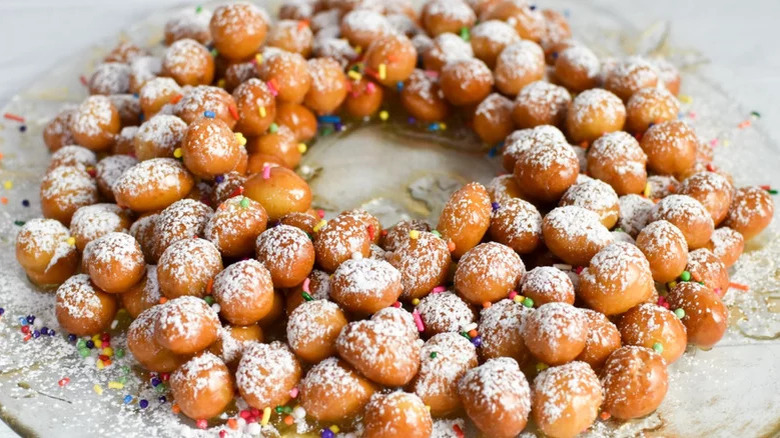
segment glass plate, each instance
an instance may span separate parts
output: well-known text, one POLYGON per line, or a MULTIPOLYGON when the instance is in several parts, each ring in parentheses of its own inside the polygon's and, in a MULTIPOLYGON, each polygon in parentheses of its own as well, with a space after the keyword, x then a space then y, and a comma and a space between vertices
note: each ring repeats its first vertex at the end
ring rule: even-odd
MULTIPOLYGON (((78 102, 87 95, 78 78, 87 75, 116 42, 116 38, 65 59, 12 99, 3 112, 24 115, 26 132, 19 132, 20 123, 5 119, 0 126, 0 181, 11 181, 13 187, 2 192, 9 202, 0 206, 0 305, 6 312, 0 319, 0 417, 21 435, 69 437, 88 436, 213 436, 225 426, 201 431, 190 421, 171 412, 170 401, 163 402, 129 355, 115 360, 111 367, 98 371, 94 357, 84 360, 62 334, 24 341, 18 318, 34 314, 41 325, 59 330, 53 310, 53 293, 34 289, 14 259, 14 240, 19 227, 16 223, 40 216, 38 189, 49 156, 40 136, 43 126, 65 102, 78 102), (122 389, 109 389, 109 382, 118 382, 126 380, 122 389), (144 410, 138 406, 143 398, 150 403, 144 410), (32 206, 21 205, 26 198, 32 206), (69 379, 63 387, 57 383, 69 379)), ((620 436, 776 436, 780 430, 780 341, 780 302, 780 273, 777 263, 780 247, 776 220, 770 228, 747 245, 746 253, 732 271, 732 281, 750 286, 747 292, 731 289, 724 298, 731 308, 731 325, 724 339, 710 352, 691 348, 671 369, 670 391, 658 411, 645 418, 627 423, 600 420, 586 435, 595 437, 620 436)), ((354 122, 348 131, 321 138, 306 155, 300 170, 309 180, 315 193, 315 204, 330 213, 361 206, 377 214, 386 225, 406 216, 435 220, 448 195, 466 180, 489 181, 500 169, 496 159, 475 150, 472 142, 452 139, 461 131, 455 126, 443 134, 421 134, 400 125, 354 122)), ((573 34, 603 57, 637 53, 666 55, 683 70, 682 113, 705 141, 716 144, 715 163, 733 174, 738 185, 757 184, 780 186, 778 149, 745 109, 700 70, 701 58, 695 53, 673 49, 666 43, 667 28, 662 23, 641 32, 609 10, 572 0, 545 1, 544 6, 570 13, 573 34)), ((163 24, 174 11, 163 11, 129 28, 122 36, 159 53, 163 24)), ((111 347, 124 349, 124 336, 115 329, 111 347)), ((318 433, 304 428, 284 430, 285 435, 318 433)), ((451 421, 438 424, 435 430, 451 434, 451 421)), ((277 435, 268 427, 259 432, 267 436, 277 435)), ((119 317, 118 330, 127 325, 128 320, 119 317)))

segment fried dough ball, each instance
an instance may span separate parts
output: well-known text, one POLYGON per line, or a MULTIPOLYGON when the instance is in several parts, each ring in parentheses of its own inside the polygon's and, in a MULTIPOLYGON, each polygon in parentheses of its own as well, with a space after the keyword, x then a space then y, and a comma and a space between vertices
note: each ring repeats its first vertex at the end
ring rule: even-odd
MULTIPOLYGON (((280 165, 292 169, 298 165, 301 159, 302 154, 295 134, 291 129, 283 125, 274 127, 273 133, 270 131, 257 137, 252 138, 247 144, 247 150, 252 153, 253 157, 258 155, 266 157, 272 157, 276 159, 280 165)), ((258 169, 257 173, 262 172, 265 166, 265 163, 262 168, 258 169)), ((251 167, 255 167, 253 158, 251 167)))
POLYGON ((633 94, 626 104, 626 111, 627 115, 626 124, 626 130, 633 132, 644 132, 652 125, 676 119, 679 111, 679 102, 672 93, 665 88, 650 87, 640 89, 633 94))
POLYGON ((99 288, 109 293, 119 293, 124 292, 142 279, 146 268, 143 253, 139 244, 131 235, 120 232, 110 232, 85 245, 83 265, 93 283, 99 288))
POLYGON ((461 188, 452 195, 442 211, 437 228, 441 234, 443 239, 454 242, 454 248, 451 252, 453 257, 458 258, 479 243, 490 225, 491 206, 489 196, 484 186, 478 183, 469 183, 461 188))
POLYGON ((308 60, 308 67, 312 79, 310 87, 304 98, 304 104, 310 109, 319 115, 328 114, 336 111, 348 94, 346 76, 338 62, 330 58, 314 58, 308 60))
POLYGON ((513 131, 514 127, 514 123, 512 119, 512 102, 507 98, 497 93, 490 93, 483 101, 478 104, 472 121, 473 129, 484 143, 493 144, 503 141, 505 137, 513 131))
POLYGON ((454 282, 455 289, 464 299, 473 304, 479 304, 498 301, 506 296, 521 283, 525 272, 525 267, 521 259, 510 247, 494 242, 481 244, 471 249, 463 255, 459 262, 455 273, 454 282))
POLYGON ((240 146, 229 126, 218 119, 201 118, 190 124, 182 141, 182 146, 181 150, 183 162, 192 173, 202 178, 210 179, 215 176, 230 172, 238 165, 240 158, 240 146))
POLYGON ((645 132, 641 139, 640 144, 648 157, 647 168, 655 173, 667 175, 681 175, 693 166, 696 158, 698 140, 693 130, 683 121, 676 119, 653 125, 645 132))
POLYGON ((540 41, 544 34, 545 30, 545 25, 544 16, 533 6, 528 5, 526 2, 520 2, 513 0, 501 0, 491 7, 487 8, 480 16, 480 20, 484 21, 494 19, 505 21, 513 25, 519 36, 526 40, 530 40, 536 42, 540 41))
POLYGON ((572 185, 564 193, 559 202, 559 206, 575 205, 592 211, 599 215, 600 220, 606 228, 611 229, 617 221, 619 216, 619 202, 617 194, 610 185, 597 179, 592 179, 581 183, 572 185))
POLYGON ((239 117, 234 130, 241 132, 245 135, 250 136, 262 135, 272 124, 276 115, 276 102, 271 90, 266 83, 256 78, 251 78, 236 87, 233 94, 237 107, 239 117))
POLYGON ((129 84, 130 70, 129 65, 119 62, 105 62, 98 65, 88 81, 88 86, 90 94, 95 95, 106 95, 123 94, 129 92, 129 84))
MULTIPOLYGON (((161 211, 155 220, 152 248, 152 257, 154 261, 158 261, 166 249, 174 243, 180 240, 203 235, 205 227, 214 213, 210 207, 199 201, 186 198, 175 202, 161 211)), ((143 248, 145 243, 139 242, 143 248)))
POLYGON ((636 346, 624 346, 612 353, 606 362, 600 374, 601 380, 605 395, 602 409, 618 419, 629 419, 642 417, 654 411, 662 403, 668 388, 668 375, 665 362, 662 356, 647 348, 636 346))
POLYGON ((611 353, 621 347, 621 333, 613 323, 602 313, 589 309, 582 309, 588 321, 588 332, 585 347, 575 360, 586 362, 595 370, 600 369, 611 353))
POLYGON ((261 263, 255 260, 250 259, 241 261, 229 266, 215 277, 213 284, 213 290, 212 294, 220 307, 220 315, 233 324, 240 325, 248 325, 253 324, 265 317, 271 310, 274 290, 270 273, 261 263))
POLYGON ((659 220, 667 220, 678 228, 685 237, 689 250, 700 248, 706 245, 710 238, 714 229, 713 221, 711 216, 704 206, 697 200, 687 195, 669 195, 656 204, 650 214, 649 218, 651 222, 659 220))
POLYGON ((526 274, 522 284, 521 295, 532 299, 534 304, 539 306, 551 302, 563 302, 569 304, 574 304, 575 296, 574 286, 568 275, 564 272, 554 267, 546 266, 540 266, 531 270, 526 274))
POLYGON ((120 302, 122 306, 133 318, 137 318, 144 311, 155 306, 160 303, 161 294, 157 277, 156 266, 152 265, 147 265, 145 275, 141 281, 132 286, 126 291, 120 295, 120 302))
POLYGON ((187 8, 180 11, 166 22, 164 27, 165 39, 165 44, 169 45, 180 39, 189 38, 193 39, 203 44, 205 44, 212 40, 209 25, 212 15, 211 11, 203 8, 197 9, 187 8))
POLYGON ((727 269, 725 265, 713 252, 706 248, 700 248, 689 253, 688 262, 686 269, 690 274, 691 280, 702 283, 711 289, 717 296, 722 298, 729 287, 729 277, 727 269))
POLYGON ((579 173, 579 161, 573 149, 564 142, 543 142, 534 144, 518 154, 513 171, 519 187, 525 197, 547 203, 559 200, 566 190, 574 184, 579 173))
POLYGON ((651 271, 649 263, 640 249, 630 243, 616 242, 599 251, 590 261, 590 265, 581 272, 579 285, 578 294, 590 307, 607 315, 613 315, 625 312, 632 307, 651 298, 655 290, 651 271))
POLYGON ((453 60, 443 66, 439 77, 441 89, 446 99, 452 104, 456 106, 466 106, 475 104, 481 101, 490 94, 494 81, 492 73, 484 62, 475 58, 453 60))
POLYGON ((189 359, 187 356, 176 354, 158 344, 155 340, 155 322, 159 317, 162 306, 156 305, 141 312, 130 325, 127 331, 127 346, 135 359, 146 369, 153 372, 168 373, 172 372, 189 359))
POLYGON ((285 126, 292 130, 295 136, 298 141, 307 141, 315 137, 317 132, 317 122, 316 118, 311 110, 301 104, 288 102, 279 102, 277 106, 275 123, 280 126, 285 126))
POLYGON ((592 51, 586 47, 581 45, 572 45, 558 53, 554 65, 555 78, 564 86, 572 92, 579 92, 596 87, 599 83, 600 61, 592 51))
POLYGON ((154 325, 154 339, 160 346, 178 354, 189 354, 196 353, 208 347, 217 339, 220 323, 216 312, 202 299, 192 296, 183 296, 168 301, 162 305, 154 325))
POLYGON ((263 231, 257 238, 255 247, 257 258, 269 271, 275 287, 293 287, 302 283, 312 270, 315 259, 315 248, 310 239, 303 230, 287 225, 279 225, 263 231))
POLYGON ((647 185, 647 172, 646 168, 647 158, 639 143, 634 137, 623 131, 608 133, 595 140, 587 151, 587 169, 589 175, 605 182, 611 186, 619 196, 630 194, 641 193, 647 185))
POLYGON ((474 312, 468 303, 452 292, 446 291, 440 292, 432 293, 422 298, 415 308, 419 314, 424 326, 424 334, 427 336, 435 336, 436 334, 448 332, 459 332, 465 327, 474 322, 474 312))
POLYGON ((546 245, 553 254, 567 263, 577 266, 586 266, 594 255, 612 242, 613 238, 606 227, 604 227, 596 213, 578 206, 565 206, 554 209, 544 217, 542 224, 542 233, 546 245))
POLYGON ((348 94, 344 104, 346 110, 352 117, 359 118, 369 117, 377 113, 383 103, 384 92, 382 88, 377 85, 373 82, 362 77, 361 80, 352 83, 352 91, 348 94))
POLYGON ((365 49, 369 47, 372 42, 383 37, 393 33, 391 24, 386 16, 379 12, 368 9, 355 9, 347 13, 342 17, 340 25, 340 32, 342 37, 347 39, 352 46, 359 47, 365 49))
POLYGON ((113 188, 114 194, 118 205, 127 207, 138 212, 146 212, 162 209, 185 197, 195 184, 191 175, 181 163, 171 158, 156 158, 140 162, 126 170, 116 182, 113 188))
POLYGON ((578 356, 585 347, 587 335, 588 322, 582 311, 566 303, 555 302, 541 305, 536 311, 529 314, 525 321, 523 328, 523 336, 526 346, 531 353, 545 364, 556 365, 563 364, 572 360, 578 356))
POLYGON ((737 188, 732 200, 726 217, 723 222, 724 225, 733 229, 741 234, 745 240, 749 240, 757 235, 767 227, 773 218, 774 206, 773 200, 767 191, 755 186, 737 188))
POLYGON ((69 225, 75 212, 82 207, 98 203, 98 189, 95 181, 83 167, 71 166, 59 166, 46 173, 42 179, 40 188, 41 210, 44 217, 58 220, 65 225, 69 225))
POLYGON ((70 244, 68 229, 59 222, 53 219, 36 218, 26 222, 16 236, 15 249, 16 260, 25 270, 29 277, 32 272, 38 285, 63 283, 75 272, 79 264, 79 255, 75 246, 70 244))
POLYGON ((306 58, 311 54, 314 35, 311 29, 304 21, 283 19, 278 21, 273 25, 268 33, 266 43, 267 47, 276 47, 289 52, 299 54, 306 58))
POLYGON ((340 357, 350 363, 356 370, 376 383, 389 386, 403 386, 410 382, 420 368, 420 344, 413 319, 409 312, 393 307, 387 307, 374 314, 371 319, 351 322, 342 330, 336 342, 336 347, 340 357))
POLYGON ((488 20, 477 24, 471 29, 469 41, 473 50, 475 56, 485 62, 491 69, 496 67, 496 60, 505 48, 521 40, 515 29, 509 24, 505 22, 497 20, 488 20))
POLYGON ((422 53, 423 66, 430 71, 440 72, 443 66, 449 62, 461 59, 468 59, 474 57, 473 47, 470 44, 459 36, 453 33, 447 32, 438 35, 433 39, 430 47, 422 53))
POLYGON ((436 416, 446 415, 458 409, 461 405, 457 391, 459 381, 466 371, 477 366, 478 362, 474 345, 462 336, 456 333, 442 333, 434 336, 424 344, 421 350, 421 368, 415 379, 410 386, 411 391, 417 395, 430 409, 431 415, 436 416))
POLYGON ((537 80, 526 85, 519 90, 514 102, 513 113, 513 119, 518 128, 524 129, 544 125, 551 125, 563 128, 567 110, 571 102, 571 95, 565 88, 542 80, 537 80))
POLYGON ((556 127, 549 125, 542 125, 537 127, 518 130, 510 134, 505 140, 505 146, 502 155, 502 165, 507 172, 513 172, 516 162, 521 154, 532 147, 538 144, 566 144, 566 139, 562 132, 556 127))
POLYGON ((234 398, 234 388, 232 376, 224 362, 217 356, 209 352, 204 352, 180 366, 170 377, 170 387, 177 404, 185 415, 193 419, 206 419, 214 417, 223 412, 234 398))
POLYGON ((212 280, 222 269, 222 261, 220 253, 214 244, 207 240, 199 238, 190 238, 177 241, 168 247, 163 253, 157 265, 158 279, 162 293, 169 298, 174 298, 188 295, 200 297, 206 296, 209 292, 208 288, 212 280))
POLYGON ((677 316, 671 311, 655 304, 645 303, 634 307, 622 315, 618 325, 624 345, 636 345, 654 349, 658 353, 664 358, 667 364, 671 364, 680 358, 684 352, 687 344, 686 328, 677 316))
POLYGON ((358 415, 376 391, 377 387, 359 374, 343 360, 332 357, 323 360, 309 370, 300 385, 300 404, 305 409, 307 414, 322 422, 338 422, 358 415))
POLYGON ((403 287, 402 298, 407 299, 421 298, 430 292, 433 288, 446 282, 449 267, 451 260, 450 253, 444 240, 427 231, 417 231, 416 238, 406 238, 393 248, 387 256, 387 261, 401 273, 401 282, 403 287))
POLYGON ((529 353, 524 341, 523 328, 529 315, 534 312, 532 308, 526 307, 522 304, 509 299, 503 299, 481 310, 479 319, 478 332, 482 340, 480 347, 480 356, 484 359, 491 359, 503 357, 513 358, 519 364, 523 364, 529 358, 529 353))
POLYGON ((282 167, 271 167, 250 177, 244 184, 244 195, 260 203, 268 214, 268 221, 275 222, 285 215, 292 212, 304 212, 311 207, 312 195, 308 184, 292 170, 282 167))
POLYGON ((370 251, 371 239, 364 222, 354 215, 342 213, 321 227, 314 240, 314 246, 318 265, 327 272, 334 272, 340 264, 353 257, 353 253, 358 253, 363 257, 369 257, 370 251))
POLYGON ((417 52, 410 40, 404 35, 391 34, 379 38, 372 41, 365 53, 365 66, 379 73, 374 78, 386 86, 390 86, 407 79, 414 71, 417 60, 417 52))
POLYGON ((512 198, 503 202, 493 201, 499 205, 498 209, 493 212, 489 232, 490 236, 496 241, 509 247, 519 254, 526 254, 534 251, 541 244, 542 230, 542 216, 533 204, 518 198, 512 198))
POLYGON ((141 124, 133 139, 133 151, 139 162, 153 158, 170 158, 174 156, 174 150, 180 147, 183 139, 187 130, 187 124, 176 116, 164 114, 158 114, 141 124))
POLYGON ((401 103, 406 111, 412 116, 423 122, 431 122, 444 120, 447 116, 449 112, 449 105, 445 99, 437 80, 428 76, 423 70, 415 69, 405 83, 401 93, 401 103))
POLYGON ((214 10, 209 26, 215 47, 221 55, 233 60, 245 59, 256 53, 265 40, 268 27, 268 17, 265 11, 252 4, 241 2, 222 5, 214 10))
POLYGON ((112 322, 116 313, 117 305, 115 297, 108 294, 96 287, 86 274, 76 274, 65 281, 56 291, 55 315, 59 324, 66 332, 79 336, 85 336, 99 333, 108 328, 112 322))
POLYGON ((288 316, 299 306, 308 300, 308 297, 304 297, 304 291, 314 300, 329 299, 330 287, 330 275, 323 271, 314 268, 308 277, 308 291, 305 291, 302 284, 292 288, 288 289, 285 301, 285 309, 288 316))
POLYGON ((108 97, 99 95, 94 95, 86 98, 77 108, 70 118, 70 132, 76 143, 94 151, 104 151, 110 148, 121 129, 121 122, 117 109, 108 97))
POLYGON ((589 365, 583 362, 577 361, 545 369, 534 379, 532 389, 532 414, 537 425, 547 436, 561 438, 574 437, 587 430, 596 420, 603 398, 601 385, 598 378, 589 365))
POLYGON ((420 20, 427 33, 433 37, 446 32, 457 33, 463 28, 471 28, 475 23, 477 18, 473 10, 463 0, 430 0, 425 3, 421 12, 420 20))
POLYGON ((488 436, 503 438, 515 437, 525 428, 531 407, 531 396, 528 382, 515 361, 509 358, 498 358, 488 360, 483 364, 466 372, 458 385, 458 394, 467 414, 480 430, 488 436))
POLYGON ((651 223, 641 230, 636 240, 636 246, 643 252, 649 263, 654 280, 661 283, 665 283, 675 280, 684 270, 688 262, 688 249, 685 237, 675 225, 665 220, 660 220, 651 223))
POLYGON ((641 89, 655 87, 658 80, 658 76, 655 69, 648 61, 638 57, 629 57, 619 63, 607 73, 604 83, 604 87, 608 90, 614 93, 624 101, 628 101, 635 93, 641 89))
POLYGON ((173 110, 174 106, 173 102, 177 99, 182 99, 185 91, 178 85, 174 79, 167 77, 156 77, 148 80, 139 91, 139 104, 145 119, 150 119, 155 115, 166 110, 173 110))
POLYGON ((431 436, 433 425, 431 414, 421 399, 417 395, 399 391, 387 394, 381 393, 375 393, 366 406, 363 419, 363 437, 368 438, 392 438, 425 438, 431 436))
POLYGON ((347 325, 348 321, 344 313, 336 303, 323 299, 303 302, 291 312, 286 326, 288 343, 295 354, 307 362, 316 363, 336 354, 336 341, 342 329, 347 325))
POLYGON ((203 229, 203 236, 215 244, 223 255, 233 257, 246 256, 253 253, 257 237, 266 230, 268 218, 266 213, 261 204, 246 197, 238 196, 228 199, 222 203, 208 220, 203 229))
POLYGON ((690 281, 678 283, 667 295, 667 300, 671 308, 677 313, 681 308, 683 316, 681 320, 686 327, 688 342, 703 348, 711 348, 722 338, 728 326, 729 313, 727 307, 709 287, 690 281))
POLYGON ((733 188, 730 182, 723 176, 717 173, 708 171, 697 173, 685 179, 680 186, 676 193, 690 196, 699 201, 709 212, 716 226, 721 223, 726 216, 732 199, 733 188))
POLYGON ((566 130, 569 138, 576 144, 584 142, 590 143, 605 134, 623 129, 626 116, 626 111, 621 100, 617 96, 606 90, 595 88, 584 91, 575 97, 567 112, 566 123, 566 130))
POLYGON ((54 152, 63 146, 75 144, 76 141, 71 130, 72 119, 77 114, 77 107, 69 105, 67 105, 52 119, 46 125, 43 130, 43 140, 50 152, 54 152))
POLYGON ((712 235, 710 240, 705 247, 713 252, 719 258, 726 268, 733 266, 741 255, 744 249, 744 237, 738 232, 728 227, 722 227, 715 230, 712 235))
POLYGON ((162 62, 162 73, 166 76, 173 78, 179 85, 208 85, 213 81, 215 70, 214 59, 208 49, 200 43, 194 40, 185 38, 176 41, 169 46, 165 52, 162 62))
POLYGON ((391 305, 398 300, 402 292, 401 273, 386 261, 369 258, 358 258, 347 260, 340 264, 331 277, 330 288, 330 295, 332 299, 344 307, 348 311, 360 314, 371 314, 391 305))
POLYGON ((131 221, 129 212, 120 208, 115 204, 95 204, 85 206, 80 208, 74 213, 70 223, 70 233, 76 240, 76 248, 83 252, 88 243, 104 235, 114 231, 119 232, 126 232, 130 227, 131 221))
POLYGON ((238 121, 236 103, 234 99, 228 92, 221 88, 213 86, 203 85, 199 85, 188 89, 173 107, 174 114, 184 120, 187 124, 191 124, 199 119, 206 117, 208 112, 208 118, 213 113, 214 118, 222 121, 232 130, 238 121))
POLYGON ((236 381, 239 392, 244 400, 253 408, 260 409, 271 406, 278 406, 286 404, 290 398, 290 390, 297 385, 301 377, 301 367, 294 355, 285 344, 276 341, 269 344, 253 343, 246 348, 240 361, 236 375, 236 381))

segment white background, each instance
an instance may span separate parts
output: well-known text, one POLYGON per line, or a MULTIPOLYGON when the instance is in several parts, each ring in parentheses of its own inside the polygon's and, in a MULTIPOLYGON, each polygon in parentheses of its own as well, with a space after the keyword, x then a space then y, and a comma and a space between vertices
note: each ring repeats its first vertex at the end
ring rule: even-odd
MULTIPOLYGON (((641 29, 659 20, 667 20, 671 23, 673 44, 697 49, 713 63, 706 67, 707 74, 748 109, 762 113, 762 124, 776 143, 780 142, 780 51, 778 47, 777 24, 780 19, 780 2, 776 0, 667 0, 642 1, 629 0, 595 0, 598 4, 608 5, 641 29)), ((117 34, 121 29, 158 9, 192 2, 166 0, 0 0, 0 29, 4 38, 0 55, 0 106, 35 77, 69 55, 88 47, 97 40, 117 34)), ((0 436, 15 436, 1 421, 0 436)), ((539 0, 540 6, 544 7, 544 0, 539 0)))

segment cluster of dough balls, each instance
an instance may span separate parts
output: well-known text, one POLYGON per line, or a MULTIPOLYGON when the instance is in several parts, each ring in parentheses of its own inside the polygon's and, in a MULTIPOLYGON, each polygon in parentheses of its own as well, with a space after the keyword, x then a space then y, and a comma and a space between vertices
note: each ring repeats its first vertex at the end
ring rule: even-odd
POLYGON ((761 232, 773 218, 773 203, 766 189, 734 186, 731 176, 715 168, 692 128, 677 118, 680 75, 664 61, 638 58, 603 60, 574 39, 563 15, 514 0, 428 0, 419 13, 404 1, 296 0, 283 3, 276 23, 259 7, 241 2, 183 13, 165 24, 165 51, 161 57, 125 42, 113 50, 87 81, 90 96, 77 106, 67 106, 45 127, 44 141, 53 154, 40 188, 43 218, 27 221, 16 238, 16 257, 33 283, 57 286, 56 315, 63 330, 82 337, 106 330, 122 307, 135 319, 127 332, 128 349, 146 370, 171 374, 171 390, 183 414, 200 421, 220 416, 239 394, 247 419, 274 408, 272 424, 308 421, 327 433, 329 425, 356 426, 366 437, 428 437, 439 418, 464 413, 485 436, 514 437, 531 421, 548 437, 572 437, 589 428, 599 416, 631 420, 658 408, 668 388, 667 365, 680 357, 689 343, 708 349, 720 340, 727 327, 728 311, 721 299, 729 286, 728 268, 738 260, 746 241, 761 232), (310 186, 294 170, 317 131, 317 116, 337 114, 360 118, 379 114, 386 98, 396 97, 412 118, 437 123, 457 112, 468 116, 476 134, 487 144, 503 143, 501 161, 506 173, 486 185, 470 182, 452 194, 436 225, 411 219, 387 229, 367 211, 346 211, 327 219, 313 208, 310 186), (288 405, 303 408, 281 420, 288 405))

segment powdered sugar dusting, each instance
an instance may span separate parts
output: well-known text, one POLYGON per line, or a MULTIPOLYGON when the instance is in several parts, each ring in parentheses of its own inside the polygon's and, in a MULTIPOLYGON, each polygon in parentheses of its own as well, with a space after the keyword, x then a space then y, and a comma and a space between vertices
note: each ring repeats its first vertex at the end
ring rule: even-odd
POLYGON ((305 232, 296 227, 281 224, 267 230, 260 234, 257 239, 256 244, 258 259, 283 266, 290 266, 297 262, 299 256, 306 246, 311 246, 311 241, 305 232))
POLYGON ((231 379, 229 372, 223 361, 219 357, 207 351, 191 359, 179 367, 170 377, 172 385, 175 387, 179 385, 185 386, 192 391, 192 396, 195 400, 202 391, 217 392, 225 382, 231 379))
POLYGON ((545 402, 540 405, 535 403, 536 418, 540 418, 545 424, 553 423, 570 414, 566 410, 571 407, 577 409, 580 416, 580 408, 588 408, 590 415, 595 418, 602 400, 602 390, 598 377, 586 362, 575 361, 564 365, 549 368, 541 372, 533 381, 534 394, 537 398, 542 397, 545 402))
POLYGON ((313 339, 322 339, 331 329, 331 315, 342 312, 337 303, 323 299, 318 300, 305 301, 292 312, 287 323, 287 337, 288 343, 293 350, 297 350, 303 347, 302 343, 309 342, 313 339))
POLYGON ((286 387, 290 376, 300 374, 300 367, 294 355, 286 345, 277 341, 269 344, 254 343, 247 347, 239 364, 236 374, 236 382, 243 395, 250 395, 259 401, 261 406, 268 406, 274 400, 278 394, 290 389, 286 387))
POLYGON ((97 296, 95 288, 86 274, 78 274, 71 277, 67 280, 58 288, 56 293, 57 299, 57 307, 66 312, 71 318, 78 318, 91 319, 96 317, 95 312, 101 309, 102 304, 100 298, 97 296))
POLYGON ((419 312, 425 327, 429 328, 433 327, 437 330, 443 332, 457 332, 462 331, 464 327, 471 323, 475 320, 474 312, 468 304, 456 294, 450 291, 446 291, 441 293, 431 294, 421 299, 415 309, 419 312))
POLYGON ((631 236, 635 238, 645 226, 649 219, 649 215, 655 204, 647 198, 634 194, 619 197, 619 208, 620 214, 618 222, 618 226, 631 236))
POLYGON ((466 393, 480 411, 495 414, 494 420, 500 422, 504 420, 504 415, 518 415, 526 418, 530 410, 530 388, 525 377, 514 360, 505 357, 488 360, 482 365, 466 372, 459 384, 459 392, 462 398, 466 393))

